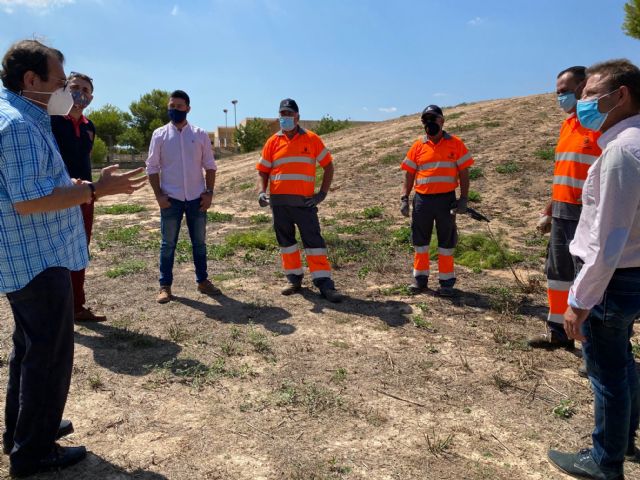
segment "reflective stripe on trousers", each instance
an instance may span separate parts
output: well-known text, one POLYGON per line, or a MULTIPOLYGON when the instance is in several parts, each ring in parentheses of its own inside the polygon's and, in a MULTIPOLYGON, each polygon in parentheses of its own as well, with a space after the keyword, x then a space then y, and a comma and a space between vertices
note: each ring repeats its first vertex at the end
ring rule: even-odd
POLYGON ((322 278, 331 278, 331 269, 327 255, 327 251, 326 248, 306 248, 305 253, 308 266, 313 279, 322 278))
POLYGON ((298 248, 297 244, 287 247, 281 247, 281 256, 283 269, 286 275, 302 275, 303 271, 300 252, 298 248))
POLYGON ((573 282, 571 281, 548 280, 548 286, 547 290, 549 306, 548 322, 552 322, 562 324, 564 323, 564 314, 568 305, 569 290, 573 282))
POLYGON ((451 249, 439 248, 438 251, 438 264, 439 280, 448 280, 455 279, 454 264, 454 259, 453 254, 454 250, 452 247, 451 249))
POLYGON ((414 277, 425 276, 429 277, 430 269, 430 263, 429 246, 414 246, 414 252, 413 273, 414 277))

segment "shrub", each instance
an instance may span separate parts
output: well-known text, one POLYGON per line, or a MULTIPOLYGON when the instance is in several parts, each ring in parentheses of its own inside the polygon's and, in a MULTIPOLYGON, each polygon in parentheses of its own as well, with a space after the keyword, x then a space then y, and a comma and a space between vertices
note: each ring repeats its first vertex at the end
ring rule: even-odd
POLYGON ((240 147, 242 152, 251 152, 261 147, 270 136, 270 131, 268 123, 264 120, 259 118, 248 120, 246 124, 238 126, 234 133, 234 140, 240 147))
POLYGON ((321 119, 315 128, 315 134, 322 135, 342 130, 351 126, 351 123, 347 120, 334 120, 330 115, 324 115, 321 119))
POLYGON ((92 164, 97 165, 102 164, 106 162, 107 158, 108 149, 106 144, 100 137, 96 136, 94 140, 93 147, 91 151, 91 160, 92 164))

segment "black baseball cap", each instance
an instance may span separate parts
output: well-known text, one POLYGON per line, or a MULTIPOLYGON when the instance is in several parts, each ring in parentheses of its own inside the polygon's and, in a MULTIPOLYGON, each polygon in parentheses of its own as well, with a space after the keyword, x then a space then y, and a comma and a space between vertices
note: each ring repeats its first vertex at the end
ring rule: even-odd
POLYGON ((279 112, 286 111, 292 111, 296 113, 299 113, 299 109, 297 103, 292 99, 288 98, 281 101, 280 104, 279 108, 279 112))
POLYGON ((439 106, 435 105, 428 105, 423 111, 421 115, 421 118, 423 118, 427 115, 435 115, 440 117, 444 117, 442 110, 439 106))

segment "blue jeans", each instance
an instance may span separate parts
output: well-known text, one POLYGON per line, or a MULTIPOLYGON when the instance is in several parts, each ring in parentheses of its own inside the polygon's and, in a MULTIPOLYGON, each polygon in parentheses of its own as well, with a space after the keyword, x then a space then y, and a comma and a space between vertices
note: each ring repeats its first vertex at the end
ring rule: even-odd
POLYGON ((23 289, 6 294, 14 316, 13 348, 9 360, 9 374, 5 407, 5 427, 3 442, 5 448, 11 449, 10 461, 13 468, 25 470, 50 453, 54 447, 54 440, 61 421, 71 381, 74 349, 74 319, 72 285, 69 270, 59 267, 53 267, 45 270, 32 279, 23 289))
POLYGON ((171 206, 161 210, 161 230, 162 240, 160 252, 160 277, 159 282, 161 286, 171 286, 174 277, 172 272, 176 247, 183 215, 186 215, 186 220, 191 242, 197 282, 199 283, 207 279, 206 222, 206 212, 200 212, 200 198, 189 201, 181 201, 170 198, 171 206))
POLYGON ((588 340, 582 344, 589 377, 594 391, 594 406, 595 428, 592 434, 593 446, 591 454, 595 462, 601 466, 606 473, 622 473, 625 450, 633 444, 638 427, 640 411, 639 382, 630 341, 633 331, 634 320, 640 313, 640 268, 617 269, 605 292, 602 302, 593 308, 582 328, 582 333, 588 340))

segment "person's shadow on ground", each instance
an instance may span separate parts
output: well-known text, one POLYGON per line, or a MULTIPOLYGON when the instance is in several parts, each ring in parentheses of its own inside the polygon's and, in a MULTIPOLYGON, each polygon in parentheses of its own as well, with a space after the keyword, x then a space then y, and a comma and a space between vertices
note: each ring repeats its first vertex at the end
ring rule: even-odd
POLYGON ((147 375, 155 366, 170 363, 176 359, 181 350, 179 345, 171 341, 125 328, 119 328, 103 323, 92 323, 86 322, 81 326, 99 335, 86 335, 79 331, 75 332, 75 341, 93 351, 94 359, 97 364, 115 373, 136 376, 147 375))
POLYGON ((202 312, 209 318, 224 323, 243 325, 252 324, 261 324, 268 330, 279 334, 286 335, 293 333, 296 329, 292 324, 282 322, 284 320, 290 318, 291 314, 283 308, 269 305, 260 305, 260 303, 243 302, 223 294, 210 297, 217 303, 206 303, 195 299, 177 296, 173 297, 174 301, 202 312))
POLYGON ((370 317, 377 317, 391 327, 399 327, 409 322, 407 315, 412 313, 412 308, 406 303, 392 300, 382 301, 361 299, 346 295, 341 303, 332 303, 323 298, 313 290, 307 288, 303 288, 300 293, 303 298, 313 304, 312 313, 321 313, 326 309, 347 314, 370 317))
POLYGON ((161 474, 142 469, 137 469, 132 471, 128 471, 89 451, 86 459, 75 465, 65 469, 60 472, 53 472, 49 474, 40 474, 33 478, 40 480, 50 480, 63 478, 69 480, 89 480, 120 479, 129 478, 139 480, 167 480, 167 477, 161 474))

